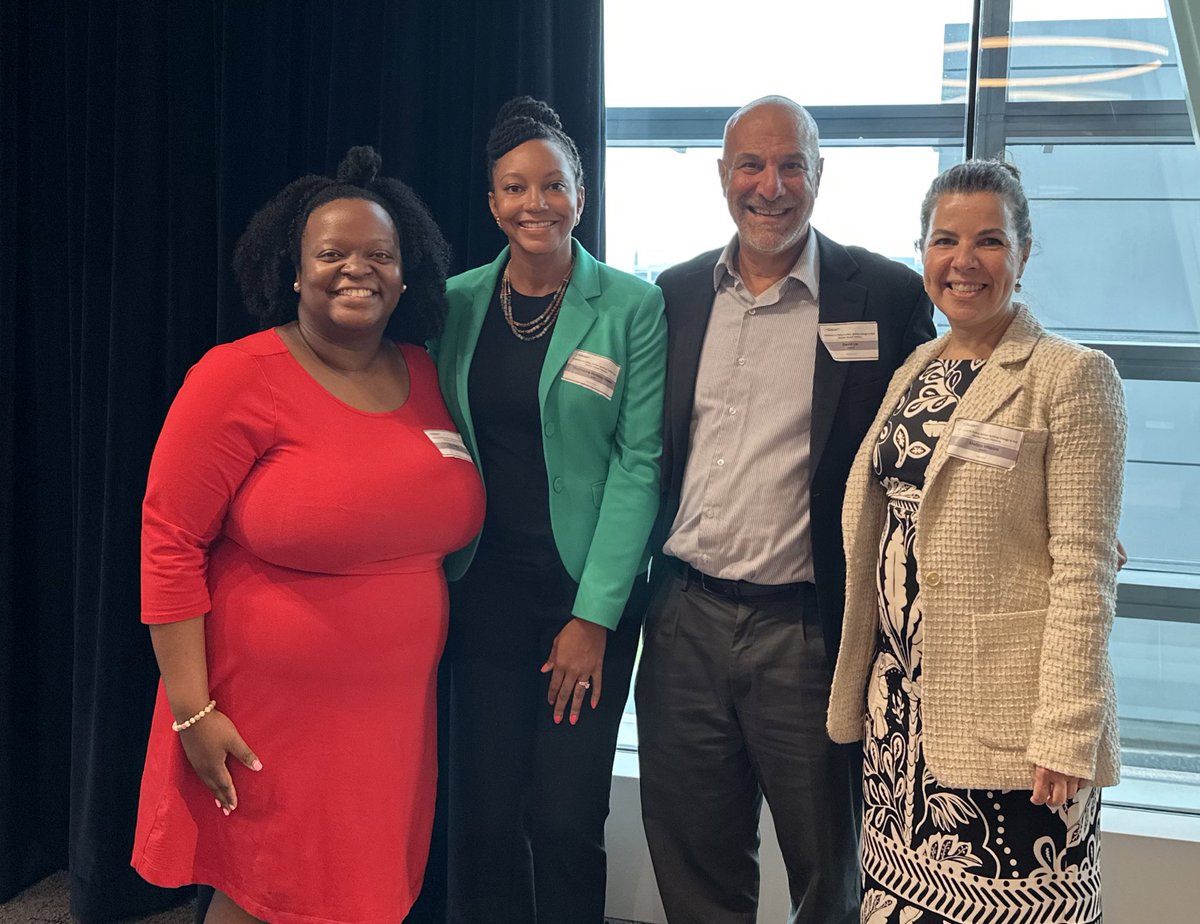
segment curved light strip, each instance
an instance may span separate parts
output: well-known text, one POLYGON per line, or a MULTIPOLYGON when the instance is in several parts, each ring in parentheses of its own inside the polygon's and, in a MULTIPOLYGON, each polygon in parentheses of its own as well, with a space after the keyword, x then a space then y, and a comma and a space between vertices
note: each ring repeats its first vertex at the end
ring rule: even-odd
MULTIPOLYGON (((1162 45, 1134 40, 1100 37, 1074 36, 989 36, 982 39, 981 46, 985 49, 992 49, 1008 47, 1090 47, 1137 51, 1143 51, 1154 55, 1165 56, 1170 52, 1162 45)), ((945 43, 944 51, 948 52, 969 51, 969 41, 945 43)))
MULTIPOLYGON (((1146 52, 1153 55, 1166 56, 1169 52, 1165 46, 1136 40, 1079 36, 989 36, 981 40, 981 48, 988 49, 1015 47, 1082 47, 1115 49, 1146 52)), ((1162 57, 1139 65, 1119 66, 1089 73, 1040 77, 980 78, 977 85, 982 88, 1019 87, 1044 87, 1099 83, 1143 75, 1163 67, 1162 57)), ((957 52, 969 50, 969 41, 945 43, 944 52, 957 52)), ((942 85, 949 87, 969 87, 967 79, 943 78, 942 85)))
MULTIPOLYGON (((1063 75, 1040 77, 994 78, 980 78, 977 85, 984 88, 1013 87, 1039 87, 1058 86, 1105 82, 1142 75, 1159 69, 1164 62, 1154 61, 1146 64, 1124 67, 1078 75, 1063 75)), ((943 78, 942 85, 950 87, 968 87, 968 81, 964 79, 943 78)))

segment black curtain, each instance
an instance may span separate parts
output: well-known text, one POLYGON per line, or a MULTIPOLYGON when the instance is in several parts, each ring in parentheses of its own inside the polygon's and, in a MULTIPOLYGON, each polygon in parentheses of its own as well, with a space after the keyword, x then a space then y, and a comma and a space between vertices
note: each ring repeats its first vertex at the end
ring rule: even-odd
POLYGON ((145 628, 138 623, 138 513, 149 456, 165 411, 187 368, 211 345, 250 332, 228 268, 232 246, 251 213, 286 182, 302 173, 330 171, 351 144, 374 144, 383 155, 385 172, 406 179, 425 198, 454 248, 458 271, 491 259, 504 242, 487 211, 482 149, 495 112, 508 97, 524 92, 550 101, 579 145, 590 181, 580 240, 601 257, 603 145, 602 0, 427 0, 423 2, 169 2, 74 3, 69 0, 0 0, 0 558, 0 901, 69 862, 75 914, 87 924, 149 910, 178 898, 143 884, 128 866, 141 765, 157 673, 145 628))

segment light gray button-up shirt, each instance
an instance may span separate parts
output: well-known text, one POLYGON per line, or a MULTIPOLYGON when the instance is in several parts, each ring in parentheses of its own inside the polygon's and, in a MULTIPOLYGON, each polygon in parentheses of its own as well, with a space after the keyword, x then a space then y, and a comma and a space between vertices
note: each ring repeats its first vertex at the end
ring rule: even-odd
POLYGON ((724 250, 714 270, 715 298, 700 357, 690 429, 690 448, 683 481, 680 507, 663 551, 714 577, 773 584, 813 580, 810 531, 809 464, 813 380, 818 333, 819 262, 817 236, 812 231, 790 274, 755 298, 743 284, 736 270, 737 236, 724 250))

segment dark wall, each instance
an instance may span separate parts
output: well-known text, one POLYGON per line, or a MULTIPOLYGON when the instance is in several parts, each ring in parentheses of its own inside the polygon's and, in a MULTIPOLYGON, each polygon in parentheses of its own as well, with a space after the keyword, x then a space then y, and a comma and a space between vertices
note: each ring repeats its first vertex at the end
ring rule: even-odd
POLYGON ((331 170, 350 144, 374 144, 384 156, 384 172, 405 179, 426 199, 456 252, 456 271, 491 259, 503 242, 487 211, 481 147, 499 104, 520 92, 549 99, 580 146, 592 184, 579 237, 595 253, 599 235, 603 144, 600 0, 361 2, 169 2, 75 3, 64 0, 0 0, 0 600, 0 901, 70 861, 76 913, 85 921, 106 921, 171 899, 141 884, 128 866, 138 782, 156 675, 147 633, 138 620, 138 512, 149 456, 165 411, 186 370, 209 346, 253 329, 238 301, 229 267, 231 249, 252 211, 294 176, 331 170))

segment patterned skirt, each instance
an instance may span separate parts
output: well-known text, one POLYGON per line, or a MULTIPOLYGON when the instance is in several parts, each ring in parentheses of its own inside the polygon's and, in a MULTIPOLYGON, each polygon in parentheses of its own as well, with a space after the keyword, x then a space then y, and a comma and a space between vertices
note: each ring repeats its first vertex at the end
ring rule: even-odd
POLYGON ((866 924, 1089 924, 1101 921, 1099 852, 1099 790, 1085 788, 1057 811, 1030 803, 1030 790, 967 790, 944 788, 929 772, 923 755, 921 705, 921 602, 912 548, 921 489, 888 478, 888 520, 880 544, 880 632, 868 690, 864 746, 863 897, 861 921, 866 924))

